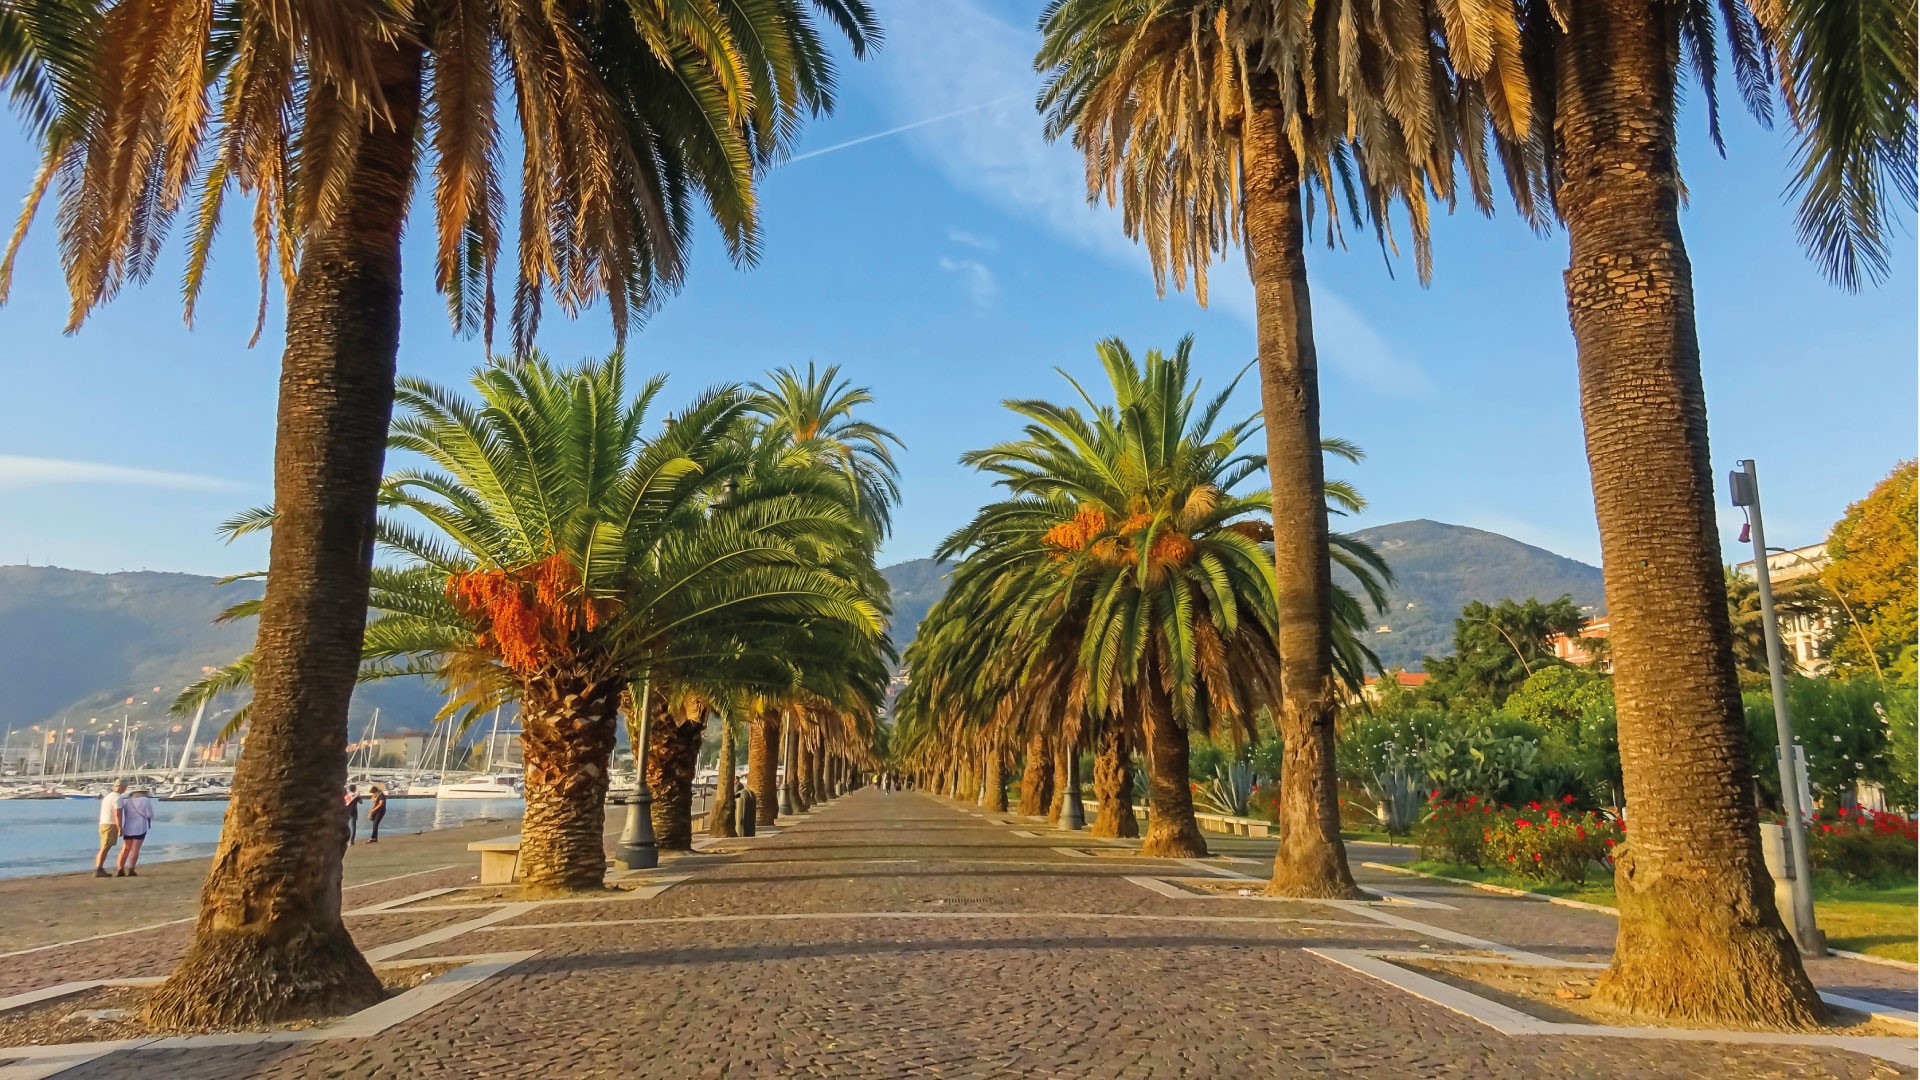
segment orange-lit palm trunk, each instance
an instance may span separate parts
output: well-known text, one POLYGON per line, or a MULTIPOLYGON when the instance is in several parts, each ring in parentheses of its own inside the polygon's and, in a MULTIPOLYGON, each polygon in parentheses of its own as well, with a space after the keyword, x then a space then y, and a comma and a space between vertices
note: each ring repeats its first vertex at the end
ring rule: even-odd
POLYGON ((1036 734, 1027 741, 1017 809, 1021 815, 1037 817, 1046 813, 1052 800, 1053 776, 1053 765, 1050 745, 1043 736, 1036 734))
POLYGON ((780 736, 780 724, 778 711, 768 709, 757 718, 749 719, 749 754, 747 783, 755 798, 755 825, 768 826, 775 824, 777 817, 777 795, 778 773, 777 749, 780 736))
POLYGON ((1335 695, 1331 667, 1331 584, 1317 367, 1305 257, 1300 165, 1284 135, 1275 87, 1270 76, 1253 84, 1253 104, 1243 125, 1245 247, 1255 293, 1259 370, 1272 497, 1282 698, 1278 726, 1283 745, 1279 798, 1280 839, 1269 891, 1284 895, 1333 898, 1358 897, 1339 835, 1339 808, 1334 756, 1335 695))
POLYGON ((1616 889, 1621 915, 1615 956, 1595 996, 1630 1011, 1718 1023, 1811 1024, 1822 1008, 1775 908, 1760 853, 1718 538, 1690 269, 1679 227, 1680 180, 1674 154, 1674 80, 1679 48, 1679 8, 1659 0, 1589 0, 1569 8, 1573 23, 1560 43, 1555 134, 1563 170, 1557 202, 1569 234, 1568 305, 1578 353, 1582 406, 1604 565, 1629 836, 1617 860, 1616 889))
POLYGON ((400 318, 400 239, 414 171, 423 64, 420 42, 409 37, 374 51, 386 116, 359 136, 336 216, 326 231, 306 238, 286 314, 287 341, 279 385, 274 470, 275 523, 257 639, 252 718, 216 853, 200 895, 199 917, 184 959, 148 1002, 147 1017, 158 1026, 236 1026, 352 1011, 380 1000, 381 984, 352 942, 340 916, 348 707, 359 665, 373 549, 374 517, 392 403, 400 318))
POLYGON ((1131 745, 1128 728, 1128 722, 1111 721, 1103 725, 1096 738, 1094 769, 1094 792, 1099 805, 1098 816, 1089 829, 1093 836, 1113 838, 1134 838, 1141 834, 1132 803, 1133 795, 1131 745))
POLYGON ((692 787, 704 726, 698 719, 685 720, 657 712, 650 727, 651 745, 647 763, 649 788, 653 796, 651 812, 658 849, 665 851, 688 851, 692 845, 692 787))
POLYGON ((536 892, 598 889, 605 875, 605 804, 611 758, 619 726, 620 681, 600 671, 556 665, 525 681, 522 690, 521 715, 526 807, 521 826, 518 878, 525 889, 536 892))
POLYGON ((1141 850, 1144 855, 1163 857, 1204 857, 1210 854, 1195 819, 1189 770, 1189 741, 1187 732, 1174 715, 1171 698, 1161 686, 1157 664, 1150 664, 1143 678, 1142 722, 1149 742, 1148 829, 1141 850))
POLYGON ((1008 807, 1006 795, 1005 753, 996 740, 988 746, 985 775, 982 806, 993 812, 1005 812, 1008 807))

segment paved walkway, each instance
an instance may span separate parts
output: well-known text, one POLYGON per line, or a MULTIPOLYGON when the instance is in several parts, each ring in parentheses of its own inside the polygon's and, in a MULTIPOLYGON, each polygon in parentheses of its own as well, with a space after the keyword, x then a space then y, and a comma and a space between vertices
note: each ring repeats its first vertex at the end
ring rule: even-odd
MULTIPOLYGON (((750 840, 730 841, 621 883, 648 886, 612 899, 517 905, 469 888, 471 866, 366 886, 348 894, 355 936, 379 961, 448 956, 479 959, 433 1003, 401 1008, 338 1034, 306 1033, 297 1041, 130 1048, 68 1063, 16 1062, 11 1076, 114 1077, 790 1077, 1242 1077, 1351 1075, 1373 1077, 1859 1077, 1909 1074, 1861 1054, 1819 1047, 1506 1034, 1331 960, 1355 950, 1515 948, 1568 960, 1600 956, 1613 932, 1605 917, 1364 870, 1364 883, 1412 901, 1375 907, 1187 896, 1161 878, 1263 876, 1271 842, 1221 840, 1219 849, 1246 862, 1141 860, 1123 849, 924 795, 861 791, 750 840)), ((165 973, 185 927, 0 959, 0 995, 72 978, 165 973)), ((1876 968, 1847 982, 1853 991, 1892 993, 1912 976, 1876 968)))

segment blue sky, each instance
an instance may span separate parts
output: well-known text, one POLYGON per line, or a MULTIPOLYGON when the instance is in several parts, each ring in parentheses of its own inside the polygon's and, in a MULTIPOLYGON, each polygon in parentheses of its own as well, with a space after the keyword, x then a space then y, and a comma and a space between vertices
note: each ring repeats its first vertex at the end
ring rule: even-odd
MULTIPOLYGON (((800 156, 764 180, 765 257, 751 271, 733 268, 708 232, 687 285, 628 346, 633 370, 670 372, 669 400, 785 364, 837 363, 878 397, 874 418, 902 435, 905 491, 887 561, 924 556, 989 493, 955 458, 1014 430, 1001 398, 1066 393, 1054 366, 1091 374, 1093 342, 1115 334, 1140 351, 1195 333, 1199 370, 1218 387, 1253 356, 1250 292, 1237 263, 1216 268, 1211 309, 1180 293, 1156 299, 1144 256, 1121 236, 1116 215, 1084 204, 1081 166, 1069 147, 1045 145, 1032 106, 1033 3, 895 0, 880 5, 889 41, 872 61, 844 66, 838 113, 806 130, 800 156)), ((247 350, 256 290, 244 220, 229 219, 195 330, 180 324, 178 235, 149 285, 126 292, 70 337, 50 211, 35 225, 0 327, 0 562, 224 573, 264 564, 259 546, 221 546, 213 527, 233 510, 269 500, 273 396, 280 341, 277 299, 261 346, 247 350)), ((1436 223, 1434 284, 1422 289, 1404 260, 1389 275, 1372 243, 1310 252, 1326 431, 1359 441, 1370 458, 1348 474, 1372 501, 1361 525, 1424 517, 1491 529, 1597 564, 1598 552, 1563 295, 1564 236, 1537 237, 1510 215, 1488 221, 1468 210, 1436 223)), ((1682 135, 1691 204, 1683 219, 1694 267, 1717 474, 1749 455, 1760 461, 1773 543, 1817 542, 1847 505, 1916 448, 1915 245, 1903 231, 1892 281, 1855 297, 1828 287, 1797 249, 1781 191, 1788 177, 1786 138, 1731 115, 1725 161, 1711 153, 1701 117, 1690 111, 1682 135)), ((454 383, 482 358, 479 342, 453 337, 432 284, 429 219, 417 214, 407 245, 401 369, 454 383)), ((550 316, 540 344, 562 360, 607 351, 613 338, 601 309, 573 322, 550 316)), ((0 192, 25 193, 35 158, 12 119, 0 120, 0 192)), ((1721 517, 1728 550, 1740 518, 1729 507, 1721 517)))

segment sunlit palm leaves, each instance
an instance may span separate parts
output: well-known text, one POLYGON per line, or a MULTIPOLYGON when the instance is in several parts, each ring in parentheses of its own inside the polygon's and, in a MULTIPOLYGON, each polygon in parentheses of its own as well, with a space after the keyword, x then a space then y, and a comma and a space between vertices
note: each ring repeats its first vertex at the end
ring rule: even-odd
MULTIPOLYGON (((1074 382, 1084 407, 1014 400, 1007 407, 1025 419, 1023 438, 964 455, 963 460, 994 476, 1009 498, 989 505, 942 545, 941 558, 959 557, 948 592, 930 613, 907 657, 912 679, 899 704, 896 743, 904 752, 936 753, 966 732, 992 728, 1009 744, 1038 729, 1072 738, 1084 723, 1129 722, 1144 692, 1167 700, 1177 721, 1227 734, 1250 731, 1256 714, 1279 699, 1269 507, 1265 492, 1236 490, 1264 470, 1264 458, 1248 448, 1258 426, 1252 418, 1222 423, 1232 388, 1202 403, 1190 374, 1190 338, 1167 357, 1153 350, 1140 365, 1118 340, 1098 346, 1113 400, 1100 402, 1074 382)), ((1342 591, 1336 593, 1336 670, 1355 688, 1377 663, 1359 640, 1367 614, 1360 601, 1342 591)), ((1376 553, 1356 539, 1338 537, 1335 557, 1357 577, 1375 605, 1390 574, 1376 553)), ((1357 507, 1358 495, 1344 488, 1339 498, 1357 507)), ((1334 444, 1337 453, 1357 454, 1349 444, 1334 444)))
POLYGON ((95 6, 76 0, 8 0, 0 9, 0 80, 45 136, 45 160, 13 244, 50 186, 57 186, 74 324, 128 280, 145 280, 176 212, 193 203, 197 216, 184 286, 190 317, 228 190, 253 201, 251 228, 263 286, 274 269, 290 284, 302 239, 337 214, 358 139, 382 114, 381 79, 395 77, 388 57, 425 52, 425 145, 429 147, 438 240, 437 279, 457 328, 492 334, 496 256, 507 232, 499 103, 510 98, 523 145, 513 312, 516 344, 529 347, 546 293, 569 312, 604 298, 620 334, 683 278, 692 228, 703 202, 735 259, 750 262, 758 248, 755 172, 788 152, 803 116, 830 107, 835 71, 810 7, 847 36, 857 57, 879 40, 866 0, 652 0, 606 4, 540 4, 517 0, 358 0, 267 5, 248 0, 120 0, 95 6))

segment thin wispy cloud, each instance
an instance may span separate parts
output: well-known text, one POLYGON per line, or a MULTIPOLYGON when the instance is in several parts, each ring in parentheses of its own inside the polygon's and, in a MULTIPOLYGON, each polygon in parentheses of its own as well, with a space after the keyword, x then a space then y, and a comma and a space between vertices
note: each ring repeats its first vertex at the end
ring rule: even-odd
POLYGON ((949 230, 948 238, 952 241, 961 245, 985 251, 997 251, 999 247, 997 241, 961 230, 949 230))
MULTIPOLYGON (((882 12, 889 30, 888 50, 881 67, 891 105, 907 116, 941 110, 959 97, 1003 102, 945 113, 937 118, 952 121, 937 131, 908 136, 914 152, 937 168, 952 184, 1105 259, 1147 273, 1146 254, 1122 232, 1119 214, 1103 204, 1088 204, 1083 160, 1069 145, 1045 142, 1042 119, 1032 106, 1043 82, 1032 66, 1038 35, 995 18, 971 0, 951 0, 941 4, 896 0, 882 12)), ((1399 355, 1353 306, 1329 289, 1317 286, 1312 293, 1318 349, 1326 368, 1387 396, 1424 396, 1433 384, 1417 366, 1399 355)), ((1251 323, 1254 315, 1252 289, 1237 252, 1211 270, 1209 303, 1251 323)), ((931 121, 921 121, 883 134, 909 132, 931 121)))
POLYGON ((954 118, 1005 104, 1012 99, 997 99, 957 109, 910 122, 885 130, 791 156, 786 160, 789 164, 833 153, 867 143, 887 138, 954 118))
POLYGON ((997 279, 990 268, 975 259, 957 259, 942 257, 938 261, 939 268, 960 278, 973 302, 980 307, 989 306, 998 295, 997 279))
POLYGON ((7 455, 0 455, 0 492, 46 487, 99 486, 138 487, 185 491, 228 493, 245 490, 244 485, 217 477, 71 460, 7 455))

